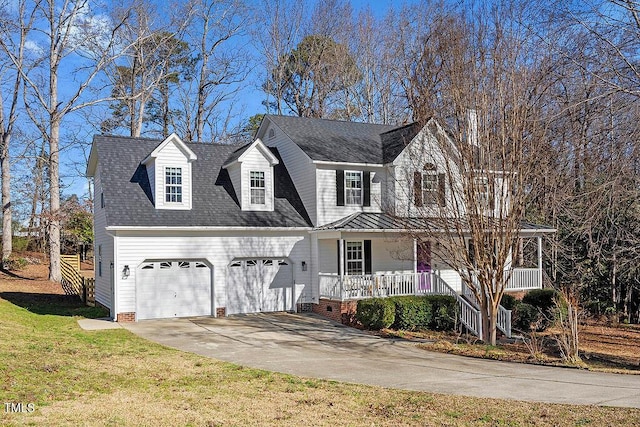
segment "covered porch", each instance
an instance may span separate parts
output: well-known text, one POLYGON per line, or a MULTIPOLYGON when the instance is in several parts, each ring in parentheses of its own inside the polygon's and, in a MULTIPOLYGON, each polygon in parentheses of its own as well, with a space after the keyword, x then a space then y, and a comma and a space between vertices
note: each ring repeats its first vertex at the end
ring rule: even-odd
MULTIPOLYGON (((323 300, 350 301, 367 298, 434 294, 455 296, 459 304, 461 319, 467 328, 478 335, 482 335, 479 307, 472 293, 455 268, 439 254, 437 238, 431 233, 411 233, 393 223, 383 214, 359 214, 341 224, 316 231, 318 270, 317 274, 319 298, 323 300)), ((541 288, 543 284, 542 253, 542 233, 540 227, 528 226, 521 231, 521 250, 513 256, 507 272, 506 292, 519 292, 541 288)), ((501 307, 498 326, 507 336, 511 335, 511 312, 501 307)))

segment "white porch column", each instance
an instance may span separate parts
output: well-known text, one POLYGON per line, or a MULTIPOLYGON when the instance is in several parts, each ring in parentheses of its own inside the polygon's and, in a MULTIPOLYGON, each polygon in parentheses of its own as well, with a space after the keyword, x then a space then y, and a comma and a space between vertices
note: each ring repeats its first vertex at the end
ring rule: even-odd
POLYGON ((340 237, 339 242, 339 260, 338 271, 340 278, 340 290, 341 300, 344 299, 344 286, 345 264, 345 252, 344 254, 345 246, 344 239, 340 237))
POLYGON ((415 237, 413 240, 413 261, 414 273, 417 273, 417 240, 415 237))
POLYGON ((543 280, 542 259, 542 236, 538 236, 537 238, 538 254, 538 276, 540 287, 542 287, 543 280))

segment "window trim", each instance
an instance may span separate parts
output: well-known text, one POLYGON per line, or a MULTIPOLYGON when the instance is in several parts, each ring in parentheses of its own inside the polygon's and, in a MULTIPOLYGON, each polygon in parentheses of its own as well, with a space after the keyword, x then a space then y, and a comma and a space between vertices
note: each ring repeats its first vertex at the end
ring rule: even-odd
POLYGON ((426 171, 421 171, 421 188, 422 206, 437 206, 438 204, 439 193, 440 191, 439 175, 436 170, 430 170, 426 171), (425 188, 425 182, 429 182, 433 185, 430 189, 425 188))
POLYGON ((267 175, 265 171, 261 170, 249 170, 249 199, 250 205, 257 206, 263 206, 267 205, 266 179, 267 175), (258 202, 254 201, 254 192, 262 192, 262 202, 258 202), (262 177, 256 177, 256 183, 259 183, 260 178, 262 182, 262 186, 254 186, 254 179, 253 174, 262 174, 262 177))
POLYGON ((364 240, 349 240, 345 242, 344 255, 344 259, 345 265, 344 267, 345 271, 345 275, 365 275, 365 245, 364 240), (360 244, 360 258, 349 259, 349 244, 360 244), (360 263, 360 272, 356 272, 354 273, 349 271, 349 263, 360 263))
POLYGON ((363 206, 364 194, 364 176, 363 171, 345 170, 344 173, 344 202, 345 206, 363 206), (348 178, 347 178, 349 174, 353 174, 359 176, 360 187, 347 187, 348 178), (353 191, 355 190, 359 190, 359 200, 355 203, 350 203, 348 195, 349 191, 353 191))
POLYGON ((183 179, 183 167, 179 166, 164 166, 164 203, 172 205, 180 205, 184 204, 184 194, 183 190, 184 186, 183 179), (171 181, 172 178, 176 178, 176 183, 173 182, 167 182, 168 178, 171 181), (178 190, 175 194, 169 189, 174 189, 178 190), (173 172, 177 172, 177 175, 168 175, 173 172), (176 200, 170 200, 175 197, 176 200))

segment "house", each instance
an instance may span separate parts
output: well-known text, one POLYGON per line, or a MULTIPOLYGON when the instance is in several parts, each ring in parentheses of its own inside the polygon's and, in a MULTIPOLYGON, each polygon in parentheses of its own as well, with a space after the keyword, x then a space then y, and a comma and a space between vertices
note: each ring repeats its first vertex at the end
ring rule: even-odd
MULTIPOLYGON (((108 308, 116 321, 193 316, 222 316, 242 313, 311 310, 339 320, 344 313, 353 310, 356 299, 374 296, 436 292, 454 294, 471 316, 478 311, 470 300, 459 295, 468 293, 459 275, 441 260, 432 258, 427 239, 407 238, 406 230, 428 229, 420 213, 431 204, 445 202, 453 192, 437 165, 448 160, 443 151, 416 167, 412 153, 447 135, 433 119, 424 128, 415 124, 395 126, 266 115, 252 143, 242 146, 187 143, 174 134, 163 140, 107 136, 95 136, 86 173, 95 179, 95 213, 96 301, 108 308), (412 190, 419 181, 419 197, 412 190)), ((524 223, 520 235, 537 240, 537 265, 515 269, 508 287, 512 292, 542 287, 541 236, 550 229, 524 223)), ((468 320, 471 331, 479 327, 468 320)))

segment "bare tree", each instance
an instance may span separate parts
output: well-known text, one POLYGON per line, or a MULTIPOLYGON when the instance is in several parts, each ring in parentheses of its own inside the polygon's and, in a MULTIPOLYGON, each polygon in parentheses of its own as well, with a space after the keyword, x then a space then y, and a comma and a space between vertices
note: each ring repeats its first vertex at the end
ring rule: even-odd
POLYGON ((302 27, 303 18, 307 6, 305 2, 286 0, 264 0, 254 13, 260 13, 264 18, 263 25, 254 27, 256 30, 252 33, 254 42, 261 54, 266 76, 262 81, 261 86, 268 97, 264 102, 268 113, 283 114, 286 108, 284 101, 286 64, 280 61, 284 56, 293 49, 302 37, 303 32, 302 27))
POLYGON ((244 3, 238 0, 199 0, 193 6, 193 16, 187 31, 187 35, 193 46, 195 59, 193 76, 182 83, 179 92, 180 104, 185 114, 182 127, 185 137, 189 140, 205 141, 217 139, 228 132, 228 126, 222 125, 222 131, 216 130, 221 114, 219 107, 232 100, 249 73, 249 55, 245 50, 232 42, 244 34, 248 25, 249 14, 244 3))
POLYGON ((544 87, 539 85, 541 57, 527 45, 529 35, 513 23, 517 21, 517 10, 505 5, 494 5, 491 11, 480 8, 448 14, 447 21, 456 31, 456 41, 434 39, 452 37, 448 31, 427 34, 436 51, 429 58, 442 57, 437 86, 433 85, 434 80, 421 78, 427 67, 417 66, 409 77, 410 93, 438 98, 441 105, 438 110, 445 128, 421 116, 433 114, 436 110, 413 103, 414 112, 427 126, 434 139, 426 142, 424 150, 414 150, 397 187, 406 189, 404 216, 420 217, 433 227, 431 253, 457 272, 479 302, 483 325, 483 339, 494 345, 496 341, 496 328, 500 302, 510 279, 514 257, 518 250, 527 196, 536 190, 525 186, 527 178, 536 172, 532 162, 528 161, 527 153, 535 152, 545 136, 545 126, 539 119, 539 96, 544 87))
MULTIPOLYGON (((13 231, 12 222, 10 145, 18 116, 18 108, 20 100, 20 95, 23 81, 22 76, 16 69, 10 61, 2 61, 0 65, 0 81, 8 83, 0 87, 0 164, 2 184, 2 264, 11 256, 13 231), (5 88, 8 102, 5 108, 5 88)), ((7 48, 11 49, 20 69, 24 61, 26 37, 33 25, 34 15, 26 15, 25 4, 21 1, 18 6, 19 23, 6 19, 0 19, 0 25, 9 30, 15 37, 5 39, 7 48)), ((11 16, 4 10, 6 6, 0 8, 4 16, 11 16)))
MULTIPOLYGON (((43 45, 37 47, 39 55, 28 65, 23 64, 5 41, 5 35, 0 36, 0 46, 24 80, 28 93, 27 112, 48 144, 49 150, 48 166, 49 196, 49 226, 48 231, 50 268, 49 279, 57 282, 61 280, 60 263, 60 223, 59 219, 60 199, 60 127, 65 116, 87 106, 102 102, 107 98, 93 98, 85 100, 82 96, 94 80, 119 53, 116 35, 128 15, 123 15, 121 22, 110 22, 107 29, 104 20, 96 22, 91 7, 93 3, 88 0, 80 1, 63 0, 59 2, 52 0, 37 1, 31 4, 25 0, 25 8, 18 9, 30 15, 34 14, 37 25, 33 28, 42 36, 43 45), (66 93, 60 97, 60 85, 64 66, 79 59, 84 63, 75 70, 82 78, 65 80, 66 93), (46 116, 45 122, 41 120, 35 108, 40 108, 46 116)), ((17 22, 25 23, 29 21, 19 18, 17 22)), ((64 75, 74 74, 65 69, 64 75)))

